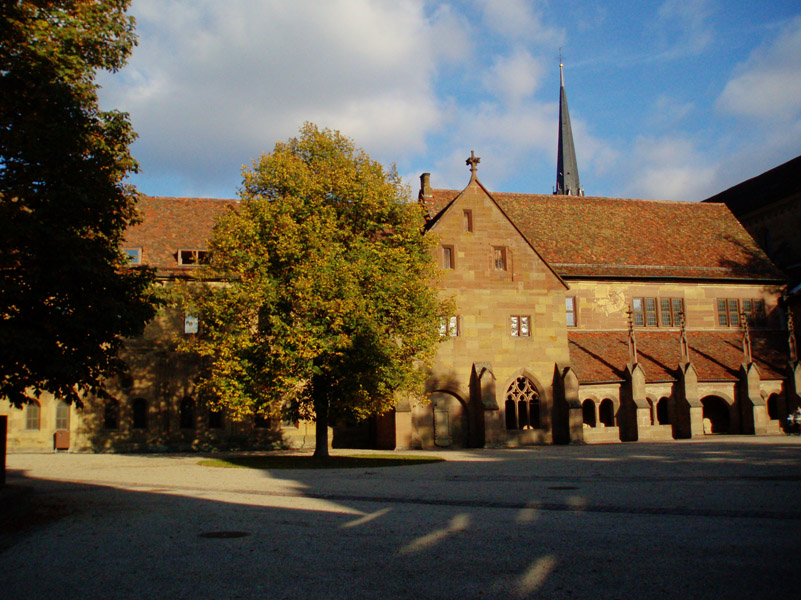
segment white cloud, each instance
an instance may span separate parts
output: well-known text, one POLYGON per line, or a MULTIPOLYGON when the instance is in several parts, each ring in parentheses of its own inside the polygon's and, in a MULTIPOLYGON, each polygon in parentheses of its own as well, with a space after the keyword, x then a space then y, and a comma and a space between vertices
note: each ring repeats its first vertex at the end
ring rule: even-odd
POLYGON ((444 118, 432 84, 439 64, 470 54, 464 20, 443 8, 427 19, 422 1, 386 2, 372 0, 282 1, 241 0, 223 3, 206 0, 135 0, 131 12, 137 18, 140 44, 122 75, 101 77, 103 104, 129 111, 140 138, 133 149, 148 173, 208 180, 224 178, 223 173, 238 175, 241 164, 272 148, 274 142, 295 134, 299 125, 306 120, 342 131, 375 157, 386 162, 425 150, 426 134, 444 118))
POLYGON ((522 0, 476 0, 476 4, 482 9, 484 22, 490 29, 507 39, 521 39, 530 44, 536 44, 549 47, 564 45, 565 33, 563 29, 554 27, 549 27, 544 24, 542 12, 539 8, 539 3, 533 3, 522 0))
POLYGON ((801 18, 796 18, 784 28, 777 38, 770 44, 756 49, 745 63, 737 69, 737 73, 726 85, 718 100, 718 108, 730 114, 745 117, 774 120, 798 119, 801 108, 801 18))
POLYGON ((698 200, 704 197, 703 193, 714 179, 716 174, 716 168, 708 162, 689 139, 677 136, 673 137, 656 138, 640 137, 636 139, 629 155, 631 158, 628 167, 632 173, 626 190, 629 197, 650 198, 665 200, 698 200))
POLYGON ((504 56, 498 56, 489 71, 485 74, 484 81, 485 87, 499 99, 512 106, 516 106, 533 94, 538 87, 543 73, 543 67, 541 62, 532 57, 528 51, 518 46, 512 55, 504 56))
POLYGON ((694 111, 695 107, 694 102, 685 102, 669 96, 662 94, 656 98, 651 109, 650 121, 654 126, 667 127, 675 127, 683 121, 694 111))

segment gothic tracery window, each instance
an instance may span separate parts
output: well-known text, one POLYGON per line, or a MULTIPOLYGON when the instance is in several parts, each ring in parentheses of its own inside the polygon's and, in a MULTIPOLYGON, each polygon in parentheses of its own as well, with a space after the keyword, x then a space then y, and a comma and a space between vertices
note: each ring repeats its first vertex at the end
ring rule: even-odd
POLYGON ((521 376, 512 383, 507 391, 505 404, 506 412, 506 423, 507 429, 540 429, 540 415, 539 396, 533 384, 528 378, 521 376))

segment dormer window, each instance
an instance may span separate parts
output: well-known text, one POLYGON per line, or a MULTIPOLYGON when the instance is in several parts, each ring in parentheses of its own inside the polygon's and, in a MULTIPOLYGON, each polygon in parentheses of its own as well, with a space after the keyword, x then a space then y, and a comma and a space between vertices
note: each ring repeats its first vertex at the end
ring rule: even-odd
POLYGON ((142 261, 142 248, 124 248, 123 251, 128 260, 128 265, 140 265, 142 261))
POLYGON ((211 254, 208 250, 188 249, 182 249, 178 251, 178 264, 182 266, 197 266, 207 264, 210 262, 211 254))

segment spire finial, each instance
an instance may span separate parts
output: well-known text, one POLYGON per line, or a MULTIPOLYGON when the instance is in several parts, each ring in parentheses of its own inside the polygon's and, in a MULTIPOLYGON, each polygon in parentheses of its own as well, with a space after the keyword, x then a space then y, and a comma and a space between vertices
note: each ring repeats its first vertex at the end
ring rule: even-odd
POLYGON ((557 159, 557 179, 554 194, 583 196, 584 192, 580 185, 575 151, 564 83, 562 56, 560 47, 560 89, 559 112, 558 148, 557 159))
POLYGON ((559 56, 560 78, 560 87, 564 87, 563 63, 562 53, 562 49, 560 46, 559 51, 559 56))
POLYGON ((745 312, 741 312, 740 317, 741 321, 743 324, 743 351, 745 364, 748 365, 753 361, 752 356, 752 350, 750 332, 748 317, 745 312))
POLYGON ((636 339, 634 331, 633 311, 630 307, 626 312, 628 320, 628 339, 629 361, 630 365, 636 365, 638 362, 638 353, 636 343, 636 339))
POLYGON ((466 164, 470 167, 471 177, 475 177, 477 170, 477 166, 480 162, 480 157, 476 157, 474 152, 475 151, 471 150, 471 156, 466 160, 466 164))
POLYGON ((689 345, 686 333, 686 315, 683 311, 679 313, 681 330, 680 331, 680 347, 681 357, 680 361, 681 365, 685 365, 690 362, 689 349, 689 345))

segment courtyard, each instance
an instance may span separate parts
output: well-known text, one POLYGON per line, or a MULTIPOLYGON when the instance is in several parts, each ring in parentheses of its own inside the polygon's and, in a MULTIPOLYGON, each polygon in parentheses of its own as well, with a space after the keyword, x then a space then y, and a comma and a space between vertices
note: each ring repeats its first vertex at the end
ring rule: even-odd
POLYGON ((201 455, 9 454, 6 488, 0 492, 2 527, 0 531, 0 586, 4 600, 57 597, 76 598, 426 598, 797 598, 801 541, 801 437, 710 436, 694 441, 434 452, 443 462, 400 467, 317 470, 267 470, 200 466, 201 455))

